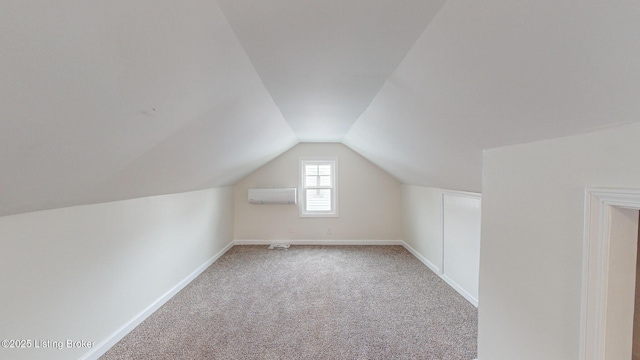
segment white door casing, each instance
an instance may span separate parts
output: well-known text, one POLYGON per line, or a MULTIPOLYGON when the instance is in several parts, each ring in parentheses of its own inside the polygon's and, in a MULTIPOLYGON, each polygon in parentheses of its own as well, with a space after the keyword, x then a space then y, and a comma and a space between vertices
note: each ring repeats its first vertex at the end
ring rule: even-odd
POLYGON ((629 326, 629 318, 633 319, 633 296, 627 296, 635 291, 635 257, 637 246, 637 212, 640 208, 640 190, 608 189, 587 189, 585 195, 585 226, 583 248, 582 300, 580 342, 580 360, 613 360, 619 358, 620 353, 631 353, 632 326, 629 326), (613 265, 610 260, 615 257, 616 261, 613 265))

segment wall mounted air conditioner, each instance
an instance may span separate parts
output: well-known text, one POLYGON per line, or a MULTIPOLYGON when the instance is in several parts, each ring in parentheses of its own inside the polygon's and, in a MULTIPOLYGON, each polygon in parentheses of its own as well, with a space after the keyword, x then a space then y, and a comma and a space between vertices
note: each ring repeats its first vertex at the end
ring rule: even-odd
POLYGON ((297 204, 297 188, 250 188, 248 191, 248 199, 250 204, 289 204, 293 205, 297 204))

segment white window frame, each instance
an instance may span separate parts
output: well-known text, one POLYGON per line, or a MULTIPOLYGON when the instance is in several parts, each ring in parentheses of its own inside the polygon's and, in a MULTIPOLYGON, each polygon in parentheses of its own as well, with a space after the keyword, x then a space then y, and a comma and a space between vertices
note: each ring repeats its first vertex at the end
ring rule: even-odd
POLYGON ((338 157, 324 157, 322 158, 300 158, 299 161, 300 186, 299 197, 299 217, 338 217, 338 157), (305 187, 305 165, 309 164, 330 164, 332 171, 331 186, 325 186, 305 187), (306 211, 306 189, 331 189, 331 211, 306 211))

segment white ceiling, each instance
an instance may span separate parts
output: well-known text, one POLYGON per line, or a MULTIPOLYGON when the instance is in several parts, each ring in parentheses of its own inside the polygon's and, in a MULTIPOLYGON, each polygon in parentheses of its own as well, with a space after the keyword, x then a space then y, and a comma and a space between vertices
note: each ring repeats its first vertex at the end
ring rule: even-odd
POLYGON ((162 1, 157 0, 92 2, 68 0, 46 1, 2 1, 0 16, 0 202, 0 215, 185 191, 232 184, 297 143, 295 135, 282 116, 215 2, 198 0, 162 1))
POLYGON ((0 215, 230 185, 301 141, 341 141, 408 184, 481 191, 482 149, 573 134, 640 120, 640 2, 486 0, 481 2, 457 0, 350 1, 332 0, 154 0, 97 2, 0 0, 0 171, 0 215))
POLYGON ((444 0, 416 1, 412 0, 376 1, 366 0, 217 0, 268 90, 300 141, 340 141, 399 64, 442 5, 444 0))
POLYGON ((517 1, 503 0, 461 1, 449 0, 444 6, 344 139, 344 143, 396 176, 404 183, 476 191, 481 191, 482 149, 569 135, 609 126, 640 122, 640 2, 628 1, 609 2, 595 1, 517 1))

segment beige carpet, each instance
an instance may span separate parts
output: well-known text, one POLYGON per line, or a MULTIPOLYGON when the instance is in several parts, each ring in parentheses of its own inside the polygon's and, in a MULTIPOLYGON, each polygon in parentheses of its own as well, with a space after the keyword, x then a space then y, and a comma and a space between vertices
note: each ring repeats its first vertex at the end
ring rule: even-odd
POLYGON ((106 353, 101 359, 405 359, 471 360, 476 358, 477 328, 477 310, 401 246, 292 246, 288 251, 268 250, 266 246, 235 246, 185 288, 106 353))

